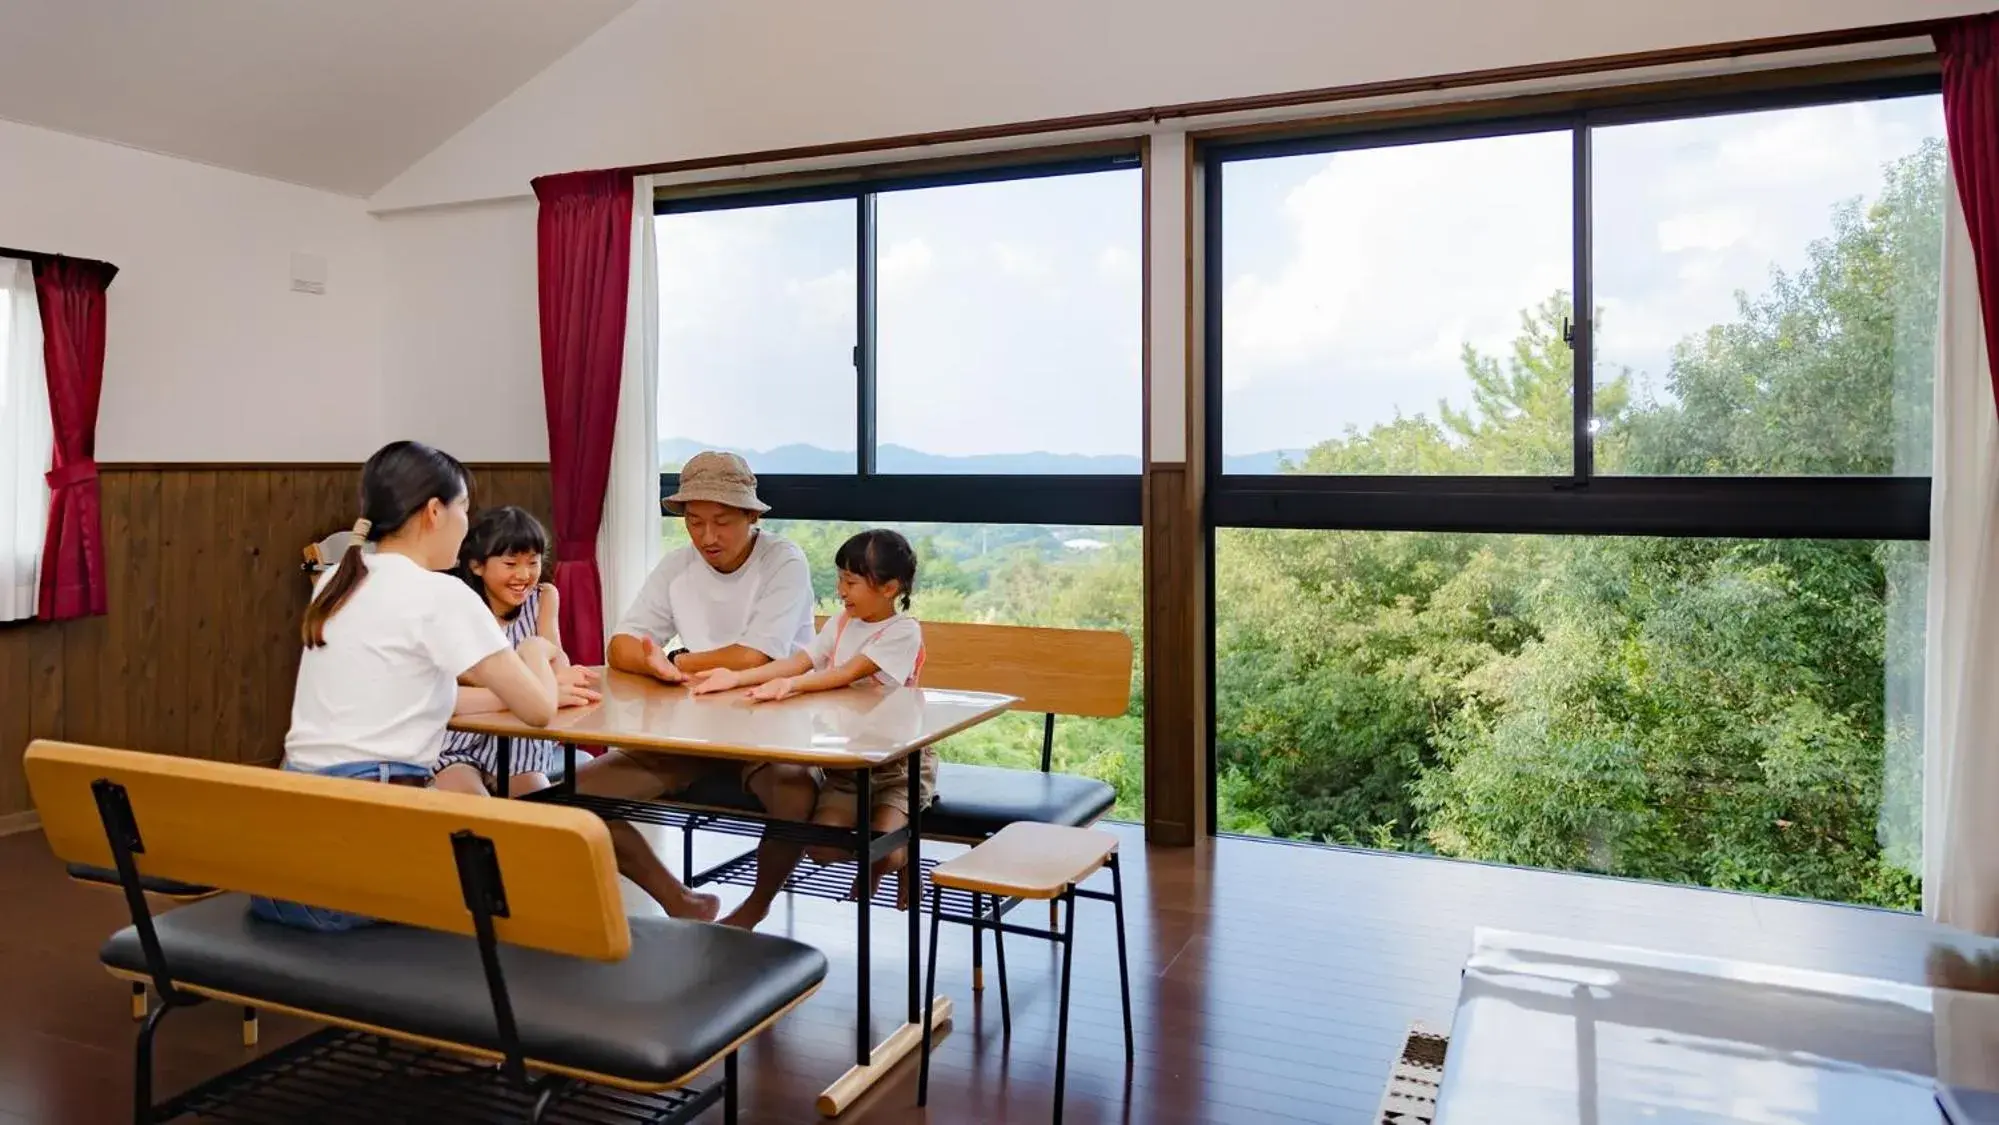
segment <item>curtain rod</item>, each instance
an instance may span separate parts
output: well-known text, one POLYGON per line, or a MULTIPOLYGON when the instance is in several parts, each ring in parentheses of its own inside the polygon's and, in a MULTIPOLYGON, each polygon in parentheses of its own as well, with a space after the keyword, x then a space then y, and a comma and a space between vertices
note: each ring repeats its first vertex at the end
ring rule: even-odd
POLYGON ((1935 19, 1622 54, 1281 93, 1194 102, 1013 123, 619 167, 607 170, 634 174, 662 174, 831 157, 1154 122, 1164 120, 1295 107, 1462 88, 1558 78, 1729 58, 1851 46, 1901 39, 1926 38, 1955 21, 1935 19))
POLYGON ((0 258, 11 258, 35 262, 63 259, 101 265, 115 271, 117 267, 111 263, 97 259, 85 258, 73 255, 35 251, 0 246, 0 258))

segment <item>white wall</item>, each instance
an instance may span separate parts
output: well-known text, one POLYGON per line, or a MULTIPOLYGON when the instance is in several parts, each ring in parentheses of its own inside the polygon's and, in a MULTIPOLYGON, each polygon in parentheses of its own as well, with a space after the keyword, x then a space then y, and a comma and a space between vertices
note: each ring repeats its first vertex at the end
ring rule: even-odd
POLYGON ((541 390, 536 271, 536 206, 530 198, 383 216, 380 233, 385 242, 385 319, 382 357, 384 438, 408 437, 430 442, 465 460, 545 460, 547 453, 544 403, 541 390))
POLYGON ((97 455, 101 461, 272 461, 359 460, 380 444, 381 311, 379 225, 359 200, 0 120, 0 245, 108 260, 120 268, 108 297, 105 383, 100 408, 97 455), (291 255, 296 250, 327 259, 327 293, 317 296, 290 292, 291 255))
POLYGON ((391 183, 372 202, 389 208, 517 195, 538 174, 672 160, 1474 70, 1965 14, 1988 9, 1993 0, 1678 0, 1669 4, 1583 0, 1273 0, 1015 0, 1004 4, 893 0, 848 4, 763 0, 642 0, 391 183))

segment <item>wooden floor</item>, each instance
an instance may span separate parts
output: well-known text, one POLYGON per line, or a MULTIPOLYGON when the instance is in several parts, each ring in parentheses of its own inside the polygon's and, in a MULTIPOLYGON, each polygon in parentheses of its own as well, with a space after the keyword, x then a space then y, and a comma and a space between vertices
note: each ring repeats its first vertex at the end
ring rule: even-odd
MULTIPOLYGON (((1124 828, 1138 1059, 1127 1077, 1121 1051, 1110 908, 1081 902, 1067 1120, 1077 1123, 1370 1123, 1387 1069, 1412 1019, 1448 1027, 1460 967, 1474 927, 1484 925, 1920 981, 1926 950, 1945 933, 1914 916, 1603 879, 1236 839, 1197 849, 1145 849, 1135 828, 1124 828)), ((96 1125, 129 1120, 131 1023, 126 988, 98 970, 94 950, 124 920, 120 898, 64 880, 37 833, 0 839, 0 1125, 96 1125)), ((1055 947, 1014 938, 1008 944, 1016 1020, 1011 1045, 1001 1040, 995 988, 982 1009, 969 992, 969 932, 947 929, 938 987, 958 1000, 958 1022, 938 1046, 929 1116, 915 1110, 913 1063, 867 1097, 844 1119, 861 1124, 1045 1122, 1052 1085, 1055 947)), ((766 925, 828 949, 834 966, 825 989, 745 1055, 745 1122, 792 1123, 812 1121, 811 1097, 848 1063, 853 999, 852 906, 802 900, 766 925)), ((164 1094, 241 1060, 236 1012, 214 1004, 179 1015, 160 1036, 160 1089, 164 1094)), ((887 1022, 903 1009, 902 918, 877 913, 876 1013, 887 1022)), ((298 1034, 300 1022, 266 1016, 266 1046, 298 1034)))

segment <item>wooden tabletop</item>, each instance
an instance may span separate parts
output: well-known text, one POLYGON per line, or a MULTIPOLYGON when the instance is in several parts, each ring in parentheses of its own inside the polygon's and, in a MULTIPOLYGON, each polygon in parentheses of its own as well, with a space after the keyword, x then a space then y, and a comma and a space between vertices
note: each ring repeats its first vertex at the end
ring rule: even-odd
POLYGON ((600 685, 604 700, 593 706, 561 710, 548 728, 531 727, 507 712, 454 717, 451 729, 523 738, 539 738, 624 749, 853 769, 889 763, 1006 711, 1016 700, 1008 695, 936 689, 854 687, 802 695, 774 703, 751 703, 739 692, 694 696, 683 686, 665 685, 649 677, 607 670, 600 685))

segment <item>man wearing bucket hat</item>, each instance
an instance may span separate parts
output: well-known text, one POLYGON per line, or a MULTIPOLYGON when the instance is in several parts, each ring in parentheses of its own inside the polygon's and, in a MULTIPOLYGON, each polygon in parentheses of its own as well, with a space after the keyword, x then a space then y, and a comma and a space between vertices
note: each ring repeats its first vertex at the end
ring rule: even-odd
MULTIPOLYGON (((768 508, 756 495, 756 478, 741 456, 703 451, 681 468, 678 490, 664 501, 668 512, 683 519, 691 544, 668 554, 653 571, 612 635, 607 653, 611 667, 676 684, 701 671, 716 668, 748 669, 806 648, 812 640, 814 599, 808 563, 800 547, 758 526, 768 508)), ((811 816, 818 786, 807 768, 776 764, 736 764, 716 760, 611 751, 578 768, 579 792, 639 800, 682 794, 698 783, 741 785, 774 817, 803 821, 811 816)), ((670 873, 630 823, 609 821, 621 872, 649 893, 673 916, 712 920, 720 909, 716 896, 693 893, 670 873)), ((758 881, 749 898, 723 922, 751 929, 761 920, 801 856, 800 846, 766 836, 759 848, 758 881)))

